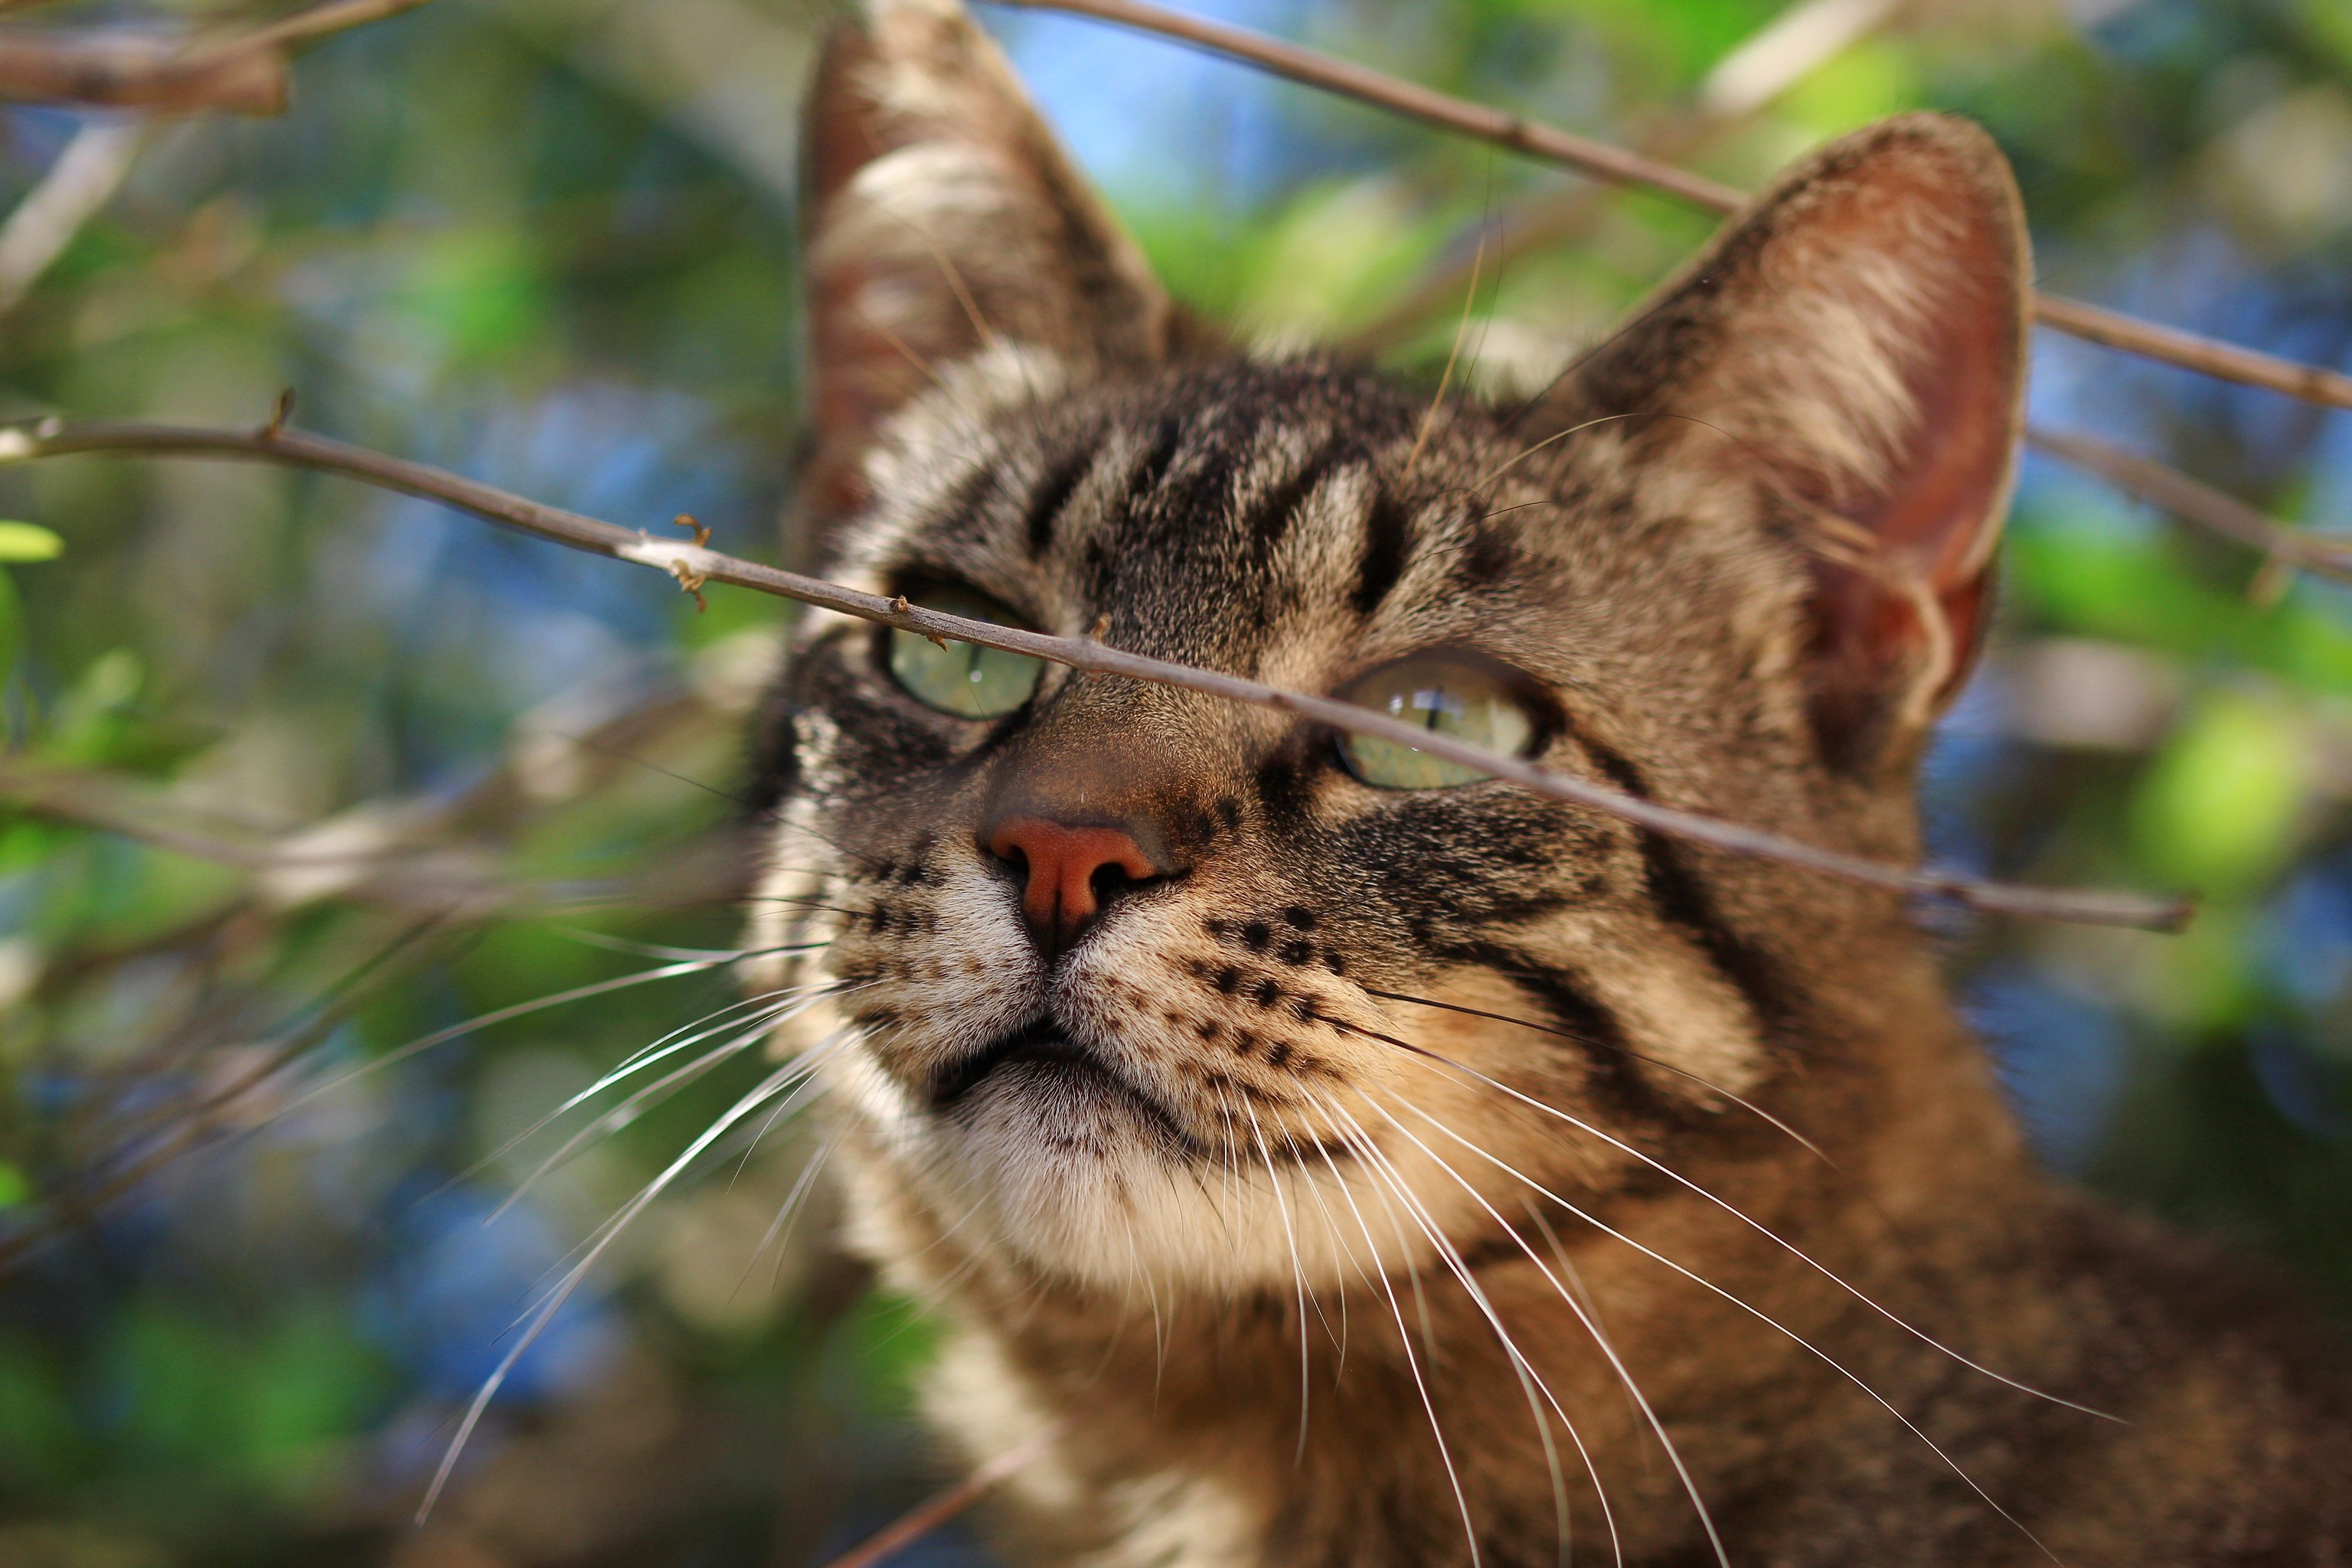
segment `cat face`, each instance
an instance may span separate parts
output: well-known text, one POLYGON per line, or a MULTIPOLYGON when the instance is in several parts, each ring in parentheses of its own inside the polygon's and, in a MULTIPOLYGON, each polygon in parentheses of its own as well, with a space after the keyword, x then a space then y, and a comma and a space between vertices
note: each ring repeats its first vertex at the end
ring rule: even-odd
MULTIPOLYGON (((958 10, 929 2, 887 6, 833 42, 813 100, 810 261, 820 444, 810 492, 839 578, 881 593, 1378 707, 1630 792, 1877 854, 1909 851, 1908 772, 1926 724, 1956 684, 1983 625, 1984 570, 2014 449, 2024 264, 2007 173, 1977 132, 1929 118, 1892 122, 1819 154, 1547 396, 1516 410, 1441 400, 1324 359, 1239 354, 1184 321, 1057 153, 993 51, 958 10)), ((1610 817, 1255 708, 817 616, 804 626, 779 698, 773 745, 788 763, 761 904, 764 941, 824 944, 803 967, 833 991, 796 1039, 821 1053, 869 1229, 911 1215, 971 1255, 1058 1279, 1217 1294, 1253 1286, 1329 1287, 1466 1255, 1525 1215, 1528 1183, 1593 1207, 1690 1151, 1752 1139, 1776 1087, 1838 1030, 1839 979, 1900 925, 1884 900, 1675 845, 1610 817)))

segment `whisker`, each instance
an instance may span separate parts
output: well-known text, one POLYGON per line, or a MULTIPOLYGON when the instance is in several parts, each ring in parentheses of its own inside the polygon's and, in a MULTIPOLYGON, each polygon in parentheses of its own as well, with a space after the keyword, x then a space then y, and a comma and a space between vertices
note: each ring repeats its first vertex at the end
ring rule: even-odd
MULTIPOLYGON (((1442 1428, 1420 1359, 1413 1351, 1412 1335, 1387 1269, 1378 1270, 1379 1282, 1399 1329, 1399 1342, 1407 1362, 1464 1526, 1471 1568, 1478 1568, 1480 1556, 1475 1527, 1458 1473, 1442 1428)), ((1316 1142, 1378 1265, 1380 1253, 1354 1196, 1352 1187, 1342 1178, 1328 1147, 1319 1139, 1316 1142)), ((1397 1237, 1400 1255, 1411 1268, 1411 1252, 1399 1230, 1397 1237)), ((1345 1139, 1335 1122, 1331 1125, 1334 1135, 1345 1139)), ((1392 1209, 1387 1214, 1392 1229, 1396 1229, 1392 1209)), ((1424 1303, 1423 1313, 1424 1334, 1428 1328, 1424 1303)), ((1419 1291, 1418 1274, 1413 1275, 1415 1292, 1419 1291)))
POLYGON ((719 965, 713 961, 697 958, 586 984, 488 1012, 417 1038, 317 1085, 278 1108, 260 1126, 281 1119, 294 1110, 353 1080, 478 1030, 537 1012, 656 981, 706 972, 719 965))
POLYGON ((778 990, 730 1003, 669 1032, 650 1045, 640 1048, 583 1089, 575 1092, 499 1146, 451 1177, 447 1185, 468 1180, 505 1157, 557 1120, 620 1081, 667 1056, 692 1047, 735 1026, 730 1016, 765 1005, 771 1008, 761 1026, 772 1025, 788 1015, 792 1003, 778 1005, 773 999, 794 994, 778 990))
MULTIPOLYGON (((590 1121, 547 1155, 483 1221, 485 1226, 495 1222, 520 1202, 543 1176, 596 1138, 607 1136, 630 1124, 651 1102, 669 1096, 766 1037, 772 1026, 764 1019, 707 1053, 694 1058, 633 1092, 618 1105, 590 1121)), ((785 1064, 782 1070, 798 1079, 816 1070, 810 1052, 785 1064)))
POLYGON ((816 1076, 826 1059, 836 1053, 836 1048, 848 1031, 846 1026, 817 1045, 795 1055, 793 1060, 806 1064, 809 1071, 802 1086, 780 1101, 747 1141, 744 1152, 729 1184, 730 1192, 738 1184, 765 1137, 782 1118, 793 1110, 800 1100, 803 1089, 814 1088, 815 1093, 822 1093, 824 1085, 816 1076))
POLYGON ((622 748, 605 745, 587 736, 551 731, 555 739, 612 759, 627 763, 646 771, 695 788, 748 811, 753 803, 740 795, 658 764, 622 748))
MULTIPOLYGON (((812 1049, 784 1065, 787 1069, 806 1066, 809 1071, 800 1074, 786 1096, 779 1103, 779 1110, 786 1112, 797 1107, 812 1089, 820 1094, 824 1085, 813 1075, 819 1060, 817 1050, 812 1049)), ((542 1274, 541 1279, 556 1275, 576 1257, 589 1248, 607 1234, 609 1228, 620 1221, 621 1211, 617 1211, 595 1226, 542 1274)), ((507 1331, 510 1331, 529 1318, 536 1302, 525 1308, 507 1331)), ((516 1200, 509 1198, 507 1204, 483 1222, 486 1226, 516 1200)))
POLYGON ((673 961, 703 960, 718 964, 793 950, 798 944, 743 949, 706 949, 676 947, 641 942, 570 925, 551 923, 548 928, 555 934, 582 944, 635 956, 673 961))
POLYGON ((1424 448, 1438 413, 1452 384, 1454 375, 1469 327, 1476 300, 1486 246, 1486 235, 1482 226, 1461 316, 1438 386, 1423 415, 1402 472, 1409 480, 1424 448))
POLYGON ((1791 1139, 1832 1169, 1843 1170, 1837 1162, 1811 1139, 1761 1107, 1691 1070, 1617 1042, 1591 1037, 1565 1028, 1475 1007, 1360 985, 1357 987, 1370 996, 1484 1018, 1567 1039, 1581 1047, 1607 1050, 1670 1072, 1736 1104, 1791 1139))
MULTIPOLYGON (((1969 1475, 1965 1469, 1919 1427, 1864 1380, 1801 1334, 1786 1327, 1776 1319, 1674 1260, 1591 1215, 1492 1153, 1467 1140, 1425 1110, 1402 1097, 1391 1096, 1400 1103, 1472 1152, 1480 1155, 1580 1219, 1656 1261, 1780 1331, 1830 1366, 1890 1414, 1916 1436, 1983 1500, 2054 1563, 2061 1563, 2053 1552, 1969 1475)), ((1510 1232, 1541 1271, 1550 1278, 1549 1272, 1514 1231, 1510 1232)), ((1391 1116, 1390 1120, 1408 1139, 1413 1136, 1391 1116)), ((1614 1361, 1614 1354, 1602 1341, 1604 1351, 1614 1361)), ((1464 1185, 1478 1196, 1465 1180, 1464 1185)), ((1486 1206, 1483 1198, 1478 1199, 1482 1206, 1486 1206)), ((1563 1288, 1563 1300, 1569 1299, 1563 1288)))
POLYGON ((1591 1480, 1611 1535, 1615 1562, 1622 1568, 1622 1548, 1604 1486, 1579 1431, 1552 1390, 1517 1345, 1474 1273, 1394 1164, 1349 1112, 1333 1101, 1330 1110, 1355 1130, 1360 1142, 1360 1156, 1370 1163, 1406 1204, 1418 1226, 1477 1308, 1503 1348, 1528 1400, 1547 1459, 1559 1527, 1559 1552, 1564 1559, 1570 1551, 1570 1516, 1563 1477, 1548 1421, 1537 1401, 1538 1391, 1568 1431, 1591 1480))
POLYGON ((870 867, 882 865, 884 857, 858 849, 826 833, 806 821, 777 814, 767 826, 772 832, 795 832, 803 834, 846 859, 856 861, 870 867))
POLYGON ((1295 1466, 1303 1466, 1307 1443, 1310 1374, 1307 1310, 1307 1289, 1295 1231, 1290 1219, 1287 1204, 1254 1108, 1243 1102, 1249 1118, 1257 1146, 1265 1164, 1288 1248, 1297 1292, 1297 1317, 1300 1352, 1300 1415, 1295 1466))
POLYGON ((482 1415, 522 1354, 526 1352, 632 1218, 646 1207, 728 1130, 788 1085, 793 1064, 788 1064, 742 1097, 632 1198, 600 1239, 533 1315, 523 1335, 501 1358, 471 1401, 415 1514, 417 1524, 426 1521, 482 1415))
POLYGON ((1592 1338, 1638 1405, 1643 1415, 1661 1445, 1692 1501, 1720 1568, 1729 1568, 1729 1558, 1696 1484, 1664 1425, 1613 1348, 1586 1316, 1579 1303, 1558 1281, 1533 1251, 1472 1184, 1380 1105, 1360 1091, 1360 1096, 1460 1185, 1509 1235, 1555 1289, 1592 1338))
POLYGON ((836 1136, 823 1142, 803 1166, 773 1220, 747 1261, 744 1272, 730 1295, 730 1300, 749 1279, 761 1257, 773 1245, 776 1248, 776 1260, 770 1279, 770 1290, 772 1295, 781 1279, 791 1228, 800 1207, 813 1189, 819 1172, 837 1147, 839 1141, 836 1136))
MULTIPOLYGON (((1153 1403, 1156 1407, 1165 1370, 1166 1342, 1160 1307, 1154 1280, 1143 1264, 1131 1215, 1123 1205, 1118 1214, 1130 1260, 1129 1286, 1126 1297, 1130 1299, 1134 1284, 1139 1282, 1143 1287, 1152 1315, 1154 1355, 1153 1403)), ((1124 1327, 1128 1299, 1123 1298, 1120 1328, 1124 1327)))
MULTIPOLYGON (((1338 1222, 1323 1194, 1320 1183, 1303 1178, 1300 1184, 1315 1202, 1323 1218, 1325 1232, 1343 1249, 1360 1279, 1369 1285, 1370 1277, 1338 1222)), ((1343 1285, 1337 1292, 1340 1319, 1336 1344, 1337 1359, 1334 1374, 1335 1390, 1343 1383, 1348 1347, 1349 1310, 1349 1289, 1343 1285)), ((1328 1333, 1330 1327, 1327 1314, 1324 1320, 1328 1333)), ((1280 1130, 1287 1136, 1290 1130, 1286 1126, 1280 1130)), ((1307 1129, 1311 1140, 1313 1130, 1310 1124, 1307 1129)))
POLYGON ((1335 1028, 1390 1044, 1461 1074, 1604 1142, 1727 1213, 1790 1253, 1878 1315, 1961 1365, 2018 1391, 2090 1415, 2125 1425, 2120 1417, 2038 1389, 1984 1366, 1943 1343, 1884 1306, 1796 1246, 1725 1200, 1643 1152, 1570 1113, 1426 1047, 1336 1018, 1328 1019, 1335 1028))
MULTIPOLYGON (((1544 1237, 1563 1278, 1575 1292, 1590 1316, 1596 1334, 1606 1334, 1597 1301, 1584 1283, 1581 1275, 1538 1205, 1530 1198, 1523 1198, 1522 1206, 1544 1237)), ((1633 1409, 1629 1394, 1628 1408, 1633 1409)))

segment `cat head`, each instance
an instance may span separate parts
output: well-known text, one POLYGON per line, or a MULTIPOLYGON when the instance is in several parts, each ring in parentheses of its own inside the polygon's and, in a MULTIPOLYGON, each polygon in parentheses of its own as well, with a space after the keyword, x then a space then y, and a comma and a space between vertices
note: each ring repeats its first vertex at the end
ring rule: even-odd
MULTIPOLYGON (((1914 850, 1911 774, 1928 727, 1963 679, 1990 613, 1988 566, 2015 463, 2029 269, 2014 184, 1980 132, 1933 115, 1890 120, 1805 159, 1542 397, 1507 409, 1430 395, 1328 358, 1241 353, 1186 316, 1061 153, 992 44, 950 0, 898 0, 835 34, 811 97, 805 203, 816 444, 808 503, 836 576, 876 592, 1369 704, 1623 790, 1825 843, 1898 858, 1914 850)), ((761 908, 772 942, 819 944, 800 974, 835 989, 799 1026, 839 1104, 862 1211, 1042 1279, 1208 1291, 1349 1279, 1510 1224, 1528 1181, 1598 1204, 1663 1159, 1768 1157, 1776 1136, 1752 1110, 1877 1047, 1872 1021, 1916 948, 1886 897, 1648 836, 1620 820, 1257 709, 813 615, 798 637, 773 726, 782 790, 761 908)))

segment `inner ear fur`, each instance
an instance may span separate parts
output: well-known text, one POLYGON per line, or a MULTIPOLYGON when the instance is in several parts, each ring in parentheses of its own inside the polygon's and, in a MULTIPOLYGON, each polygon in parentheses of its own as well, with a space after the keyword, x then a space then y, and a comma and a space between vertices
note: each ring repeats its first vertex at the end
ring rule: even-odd
POLYGON ((1167 354, 1174 311, 1139 249, 1064 155, 998 49, 955 0, 872 0, 828 36, 807 100, 803 186, 816 463, 812 479, 818 506, 836 513, 862 500, 857 459, 881 421, 951 364, 996 342, 1047 351, 1078 375, 1108 364, 1151 363, 1167 354))
POLYGON ((1579 370, 1555 400, 1559 425, 1612 415, 1683 416, 1633 421, 1643 450, 1678 460, 1735 465, 1765 483, 1775 509, 1807 545, 1814 584, 1808 699, 1827 757, 1852 771, 1908 765, 1928 724, 1963 683, 1990 618, 1991 560, 2013 479, 2021 427, 2031 276, 2026 227, 2013 177, 1992 141, 1975 126, 1939 115, 1913 113, 1837 140, 1784 174, 1579 370))

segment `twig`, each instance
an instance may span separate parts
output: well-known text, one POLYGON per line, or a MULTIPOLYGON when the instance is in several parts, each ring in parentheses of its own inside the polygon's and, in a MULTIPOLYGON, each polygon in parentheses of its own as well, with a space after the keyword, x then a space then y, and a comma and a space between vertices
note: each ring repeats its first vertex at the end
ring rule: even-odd
POLYGON ((2209 531, 2255 548, 2274 561, 2342 582, 2352 583, 2352 539, 2319 535, 2285 526, 2233 497, 2160 464, 2081 436, 2029 427, 2027 442, 2209 531))
POLYGON ((1696 117, 1717 123, 1746 118, 1761 110, 1823 63, 1893 20, 1906 0, 1797 0, 1723 57, 1702 81, 1696 95, 1696 117))
MULTIPOLYGON (((1700 84, 1692 107, 1641 134, 1636 145, 1641 156, 1662 161, 1686 156, 1761 110, 1832 58, 1893 17, 1904 0, 1798 0, 1721 58, 1700 84)), ((1349 335, 1348 347, 1354 353, 1375 356, 1396 345, 1440 307, 1465 294, 1471 254, 1481 248, 1490 255, 1492 271, 1498 278, 1522 256, 1572 241, 1600 216, 1614 185, 1582 184, 1528 201, 1497 223, 1480 222, 1475 237, 1448 245, 1442 260, 1374 321, 1349 335)))
POLYGON ((2102 309, 2085 302, 2044 293, 2035 296, 2035 315, 2040 323, 2090 342, 2170 363, 2216 378, 2260 387, 2324 405, 2352 410, 2352 378, 2327 368, 2291 362, 2102 309))
POLYGON ((0 100, 168 111, 208 109, 257 115, 282 113, 288 99, 286 61, 276 50, 226 47, 192 52, 179 40, 150 37, 9 36, 0 37, 0 100))
POLYGON ((1087 638, 1059 637, 957 616, 638 531, 540 503, 429 467, 303 433, 129 422, 50 420, 0 429, 0 463, 78 453, 120 452, 263 461, 341 474, 399 492, 438 501, 500 525, 685 578, 748 587, 926 637, 948 638, 1032 657, 1085 671, 1160 683, 1288 713, 1330 728, 1386 740, 1665 835, 1915 897, 1946 900, 1979 911, 2172 931, 2187 923, 2189 900, 2112 892, 2049 889, 1991 882, 1937 867, 1909 868, 1828 848, 1654 803, 1438 734, 1360 706, 1129 653, 1087 638))
POLYGON ((177 1109, 160 1131, 134 1128, 118 1152, 135 1151, 125 1163, 80 1193, 56 1191, 44 1194, 47 1214, 33 1226, 0 1237, 0 1277, 72 1227, 85 1224, 167 1167, 202 1148, 220 1146, 222 1123, 235 1105, 327 1037, 336 1025, 401 973, 383 969, 383 963, 443 925, 446 912, 431 912, 387 948, 347 974, 311 1018, 259 1045, 259 1052, 225 1082, 214 1086, 189 1105, 177 1109))
MULTIPOLYGON (((1194 18, 1137 0, 998 0, 1019 8, 1066 12, 1135 27, 1449 130, 1578 169, 1595 179, 1649 187, 1716 213, 1731 213, 1746 204, 1746 194, 1649 157, 1456 98, 1306 48, 1225 25, 1194 18)), ((2043 324, 2112 348, 2331 406, 2352 409, 2352 378, 2321 367, 2305 365, 2047 294, 2035 297, 2035 315, 2043 324)))
POLYGON ((1244 60, 1302 84, 1325 89, 1447 129, 1572 167, 1612 183, 1647 185, 1702 207, 1727 213, 1744 205, 1747 196, 1736 189, 1614 146, 1407 82, 1359 65, 1224 24, 1196 18, 1134 0, 1000 0, 1021 8, 1072 12, 1178 39, 1213 55, 1244 60))
POLYGON ((416 8, 428 0, 331 0, 246 33, 212 42, 137 34, 0 33, 0 100, 171 111, 207 109, 258 115, 280 114, 289 100, 288 53, 324 37, 416 8))
POLYGON ((847 1552, 831 1560, 824 1568, 872 1568, 934 1531, 977 1502, 987 1491, 1041 1456, 1070 1424, 1067 1416, 1052 1424, 1015 1447, 982 1464, 964 1480, 936 1494, 847 1552))
POLYGON ((383 20, 422 6, 429 0, 331 0, 301 11, 258 28, 228 47, 281 50, 299 48, 331 35, 383 20))
POLYGON ((145 132, 136 121, 107 121, 86 125, 75 135, 34 188, 17 203, 0 229, 0 313, 11 309, 67 247, 89 220, 108 204, 128 174, 145 132))

